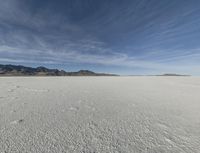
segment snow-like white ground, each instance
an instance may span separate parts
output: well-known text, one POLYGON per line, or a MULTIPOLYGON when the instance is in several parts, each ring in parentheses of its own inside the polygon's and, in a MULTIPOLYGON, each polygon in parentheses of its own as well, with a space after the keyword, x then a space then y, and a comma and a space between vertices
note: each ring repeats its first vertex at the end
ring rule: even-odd
POLYGON ((200 153, 200 78, 196 77, 0 77, 0 153, 58 153, 62 152, 87 153, 106 153, 119 152, 124 153, 128 152, 133 153, 200 153))

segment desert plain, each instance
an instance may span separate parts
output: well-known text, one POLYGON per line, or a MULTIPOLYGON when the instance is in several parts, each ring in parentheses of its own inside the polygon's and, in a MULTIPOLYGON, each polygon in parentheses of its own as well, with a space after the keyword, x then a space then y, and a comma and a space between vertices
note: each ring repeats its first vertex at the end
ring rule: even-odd
POLYGON ((0 77, 0 153, 80 153, 179 153, 200 153, 200 77, 188 77, 140 76, 136 77, 0 77))

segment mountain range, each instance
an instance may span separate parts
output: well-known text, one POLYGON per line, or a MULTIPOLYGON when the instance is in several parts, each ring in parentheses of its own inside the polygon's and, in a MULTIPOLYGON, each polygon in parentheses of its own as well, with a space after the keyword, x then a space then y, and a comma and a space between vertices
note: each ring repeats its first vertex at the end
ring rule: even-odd
POLYGON ((114 74, 101 73, 97 73, 87 70, 82 70, 75 72, 67 72, 63 70, 54 69, 50 69, 45 67, 39 66, 41 67, 31 68, 33 67, 28 67, 20 65, 4 65, 0 64, 0 76, 118 76, 114 74))

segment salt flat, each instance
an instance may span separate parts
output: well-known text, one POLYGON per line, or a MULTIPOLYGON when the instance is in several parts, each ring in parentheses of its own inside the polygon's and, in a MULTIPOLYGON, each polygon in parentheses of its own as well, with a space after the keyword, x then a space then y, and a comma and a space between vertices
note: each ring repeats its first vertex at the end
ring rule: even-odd
POLYGON ((0 153, 30 153, 38 153, 83 152, 81 153, 99 152, 146 153, 196 153, 200 152, 200 78, 196 77, 0 77, 0 153))

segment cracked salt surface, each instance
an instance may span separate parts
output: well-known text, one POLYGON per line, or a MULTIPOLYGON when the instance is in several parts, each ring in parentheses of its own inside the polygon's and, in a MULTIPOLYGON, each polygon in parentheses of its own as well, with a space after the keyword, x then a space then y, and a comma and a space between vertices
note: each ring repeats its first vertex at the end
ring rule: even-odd
POLYGON ((19 124, 25 121, 22 119, 19 120, 16 120, 11 122, 11 124, 19 124))
POLYGON ((200 85, 200 78, 196 77, 7 77, 2 77, 0 80, 0 152, 6 153, 47 152, 51 153, 70 152, 80 152, 85 153, 98 152, 153 153, 198 153, 200 149, 200 85))

